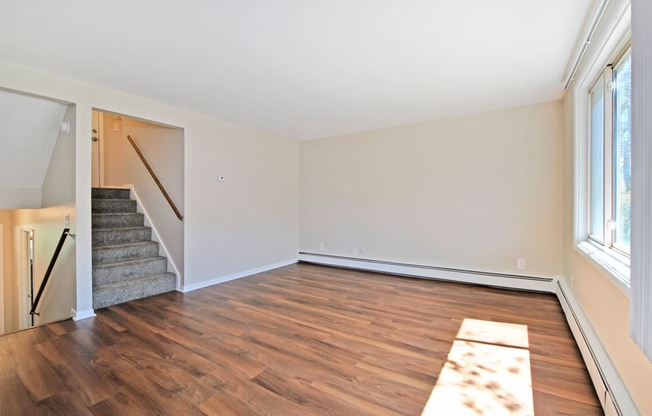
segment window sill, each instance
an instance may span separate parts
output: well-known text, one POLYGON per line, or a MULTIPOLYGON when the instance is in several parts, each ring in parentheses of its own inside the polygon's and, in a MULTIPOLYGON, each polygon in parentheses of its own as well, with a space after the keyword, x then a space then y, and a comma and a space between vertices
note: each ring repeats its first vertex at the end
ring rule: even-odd
POLYGON ((630 275, 630 267, 628 258, 610 250, 606 250, 598 245, 588 241, 582 241, 577 244, 576 248, 589 262, 593 264, 609 278, 625 295, 629 297, 630 275))

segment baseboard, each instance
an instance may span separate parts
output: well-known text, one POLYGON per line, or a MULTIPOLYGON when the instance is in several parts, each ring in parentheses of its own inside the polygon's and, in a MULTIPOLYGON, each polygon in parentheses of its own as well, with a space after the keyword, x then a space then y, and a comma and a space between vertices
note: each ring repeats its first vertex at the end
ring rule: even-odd
POLYGON ((299 252, 297 261, 324 265, 386 273, 390 274, 456 282, 512 289, 551 293, 555 293, 555 279, 551 277, 546 277, 519 275, 487 272, 420 265, 338 256, 304 252, 299 252))
POLYGON ((72 309, 72 320, 77 321, 89 318, 96 316, 93 309, 84 310, 82 311, 78 311, 74 309, 72 309))
POLYGON ((582 309, 579 303, 563 278, 558 278, 556 284, 556 292, 572 332, 583 357, 606 416, 635 416, 640 414, 619 375, 582 309))
POLYGON ((297 259, 291 259, 285 261, 264 266, 258 268, 252 269, 213 279, 181 287, 178 291, 185 293, 218 284, 263 272, 297 263, 297 259))

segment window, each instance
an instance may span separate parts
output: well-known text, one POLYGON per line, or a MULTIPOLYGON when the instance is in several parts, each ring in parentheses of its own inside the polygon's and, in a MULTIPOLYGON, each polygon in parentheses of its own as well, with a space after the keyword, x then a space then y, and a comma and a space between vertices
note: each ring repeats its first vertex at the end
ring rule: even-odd
POLYGON ((631 52, 628 48, 602 72, 590 90, 589 132, 588 183, 588 239, 603 248, 615 257, 628 259, 630 250, 631 210, 631 52))

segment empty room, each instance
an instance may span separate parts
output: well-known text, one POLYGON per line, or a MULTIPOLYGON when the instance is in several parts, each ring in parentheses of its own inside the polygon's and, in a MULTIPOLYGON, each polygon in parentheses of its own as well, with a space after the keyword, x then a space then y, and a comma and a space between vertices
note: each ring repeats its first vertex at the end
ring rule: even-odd
POLYGON ((652 191, 652 47, 652 5, 648 0, 456 1, 203 1, 25 2, 6 0, 0 18, 0 415, 652 415, 652 191))

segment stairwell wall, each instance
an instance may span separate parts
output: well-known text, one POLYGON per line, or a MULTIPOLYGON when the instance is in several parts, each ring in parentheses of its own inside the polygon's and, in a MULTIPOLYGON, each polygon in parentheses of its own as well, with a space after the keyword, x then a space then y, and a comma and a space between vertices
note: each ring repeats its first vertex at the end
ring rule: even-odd
POLYGON ((184 143, 183 130, 165 126, 107 113, 102 113, 104 120, 103 144, 104 156, 104 184, 109 187, 116 186, 133 185, 152 223, 155 227, 159 238, 165 246, 171 259, 178 268, 183 281, 184 259, 184 223, 178 219, 135 151, 127 139, 127 134, 132 137, 181 213, 184 214, 184 143))
MULTIPOLYGON (((24 209, 11 211, 14 254, 20 248, 16 247, 20 240, 17 236, 21 229, 34 229, 34 292, 35 296, 42 281, 61 234, 66 225, 66 216, 70 217, 71 233, 75 233, 76 207, 75 186, 76 176, 75 165, 76 147, 74 126, 76 109, 74 105, 67 107, 63 120, 70 122, 71 130, 67 133, 59 132, 46 173, 41 191, 42 209, 24 209)), ((72 317, 71 309, 75 308, 76 290, 76 272, 75 241, 69 236, 64 245, 42 297, 37 311, 41 314, 35 317, 35 324, 51 322, 72 317)), ((12 275, 17 278, 19 274, 18 265, 14 264, 12 275)))

